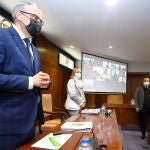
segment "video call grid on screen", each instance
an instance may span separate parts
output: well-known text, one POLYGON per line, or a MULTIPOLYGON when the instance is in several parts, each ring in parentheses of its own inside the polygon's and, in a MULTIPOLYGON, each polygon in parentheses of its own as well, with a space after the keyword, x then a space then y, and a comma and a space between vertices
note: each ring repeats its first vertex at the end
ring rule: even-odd
POLYGON ((85 92, 100 93, 126 93, 127 71, 127 63, 122 62, 102 57, 84 53, 82 53, 82 73, 83 87, 85 92))

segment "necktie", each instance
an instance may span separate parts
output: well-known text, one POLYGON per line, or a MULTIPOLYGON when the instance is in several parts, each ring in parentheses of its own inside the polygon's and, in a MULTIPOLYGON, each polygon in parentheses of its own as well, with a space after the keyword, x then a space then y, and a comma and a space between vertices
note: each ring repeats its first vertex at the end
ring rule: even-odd
POLYGON ((32 47, 31 46, 30 40, 26 38, 24 38, 25 44, 26 42, 27 53, 28 53, 32 63, 33 63, 34 60, 33 53, 31 53, 32 48, 31 50, 32 47))

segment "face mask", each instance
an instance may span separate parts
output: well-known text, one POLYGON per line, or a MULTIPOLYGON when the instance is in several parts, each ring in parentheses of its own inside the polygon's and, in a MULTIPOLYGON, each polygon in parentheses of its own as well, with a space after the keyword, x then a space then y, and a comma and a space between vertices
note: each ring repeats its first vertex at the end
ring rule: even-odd
POLYGON ((81 73, 75 73, 75 78, 80 79, 81 77, 81 73))
POLYGON ((36 37, 40 32, 41 31, 42 23, 31 18, 30 19, 30 24, 26 26, 25 27, 28 32, 32 37, 36 37))
POLYGON ((143 86, 145 87, 149 86, 149 82, 143 82, 143 86))

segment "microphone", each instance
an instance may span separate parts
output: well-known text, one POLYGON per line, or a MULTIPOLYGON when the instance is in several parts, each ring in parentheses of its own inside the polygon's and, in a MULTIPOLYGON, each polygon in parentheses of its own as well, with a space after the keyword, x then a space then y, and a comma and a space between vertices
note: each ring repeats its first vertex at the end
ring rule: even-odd
POLYGON ((86 133, 86 130, 91 130, 92 134, 93 132, 94 131, 90 128, 83 128, 81 129, 77 129, 73 130, 63 131, 54 132, 53 135, 54 136, 66 133, 80 131, 84 131, 84 129, 86 133))
POLYGON ((107 110, 106 108, 105 113, 105 114, 107 117, 111 115, 110 114, 112 113, 112 110, 107 110))

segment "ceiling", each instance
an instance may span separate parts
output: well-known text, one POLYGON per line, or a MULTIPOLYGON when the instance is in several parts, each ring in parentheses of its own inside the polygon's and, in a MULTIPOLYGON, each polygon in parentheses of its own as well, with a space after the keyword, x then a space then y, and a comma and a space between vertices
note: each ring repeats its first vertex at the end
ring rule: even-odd
MULTIPOLYGON (((43 13, 45 23, 42 30, 43 34, 51 41, 61 48, 73 55, 76 59, 80 59, 82 51, 89 53, 121 60, 127 62, 143 62, 150 63, 150 0, 118 0, 118 2, 115 6, 111 7, 106 5, 104 0, 40 0, 31 0, 34 2, 40 7, 43 13), (109 45, 111 45, 113 49, 108 49, 109 45), (69 45, 72 45, 76 48, 70 48, 69 45)), ((9 11, 11 10, 16 2, 19 2, 23 0, 0 0, 0 4, 9 11)))

